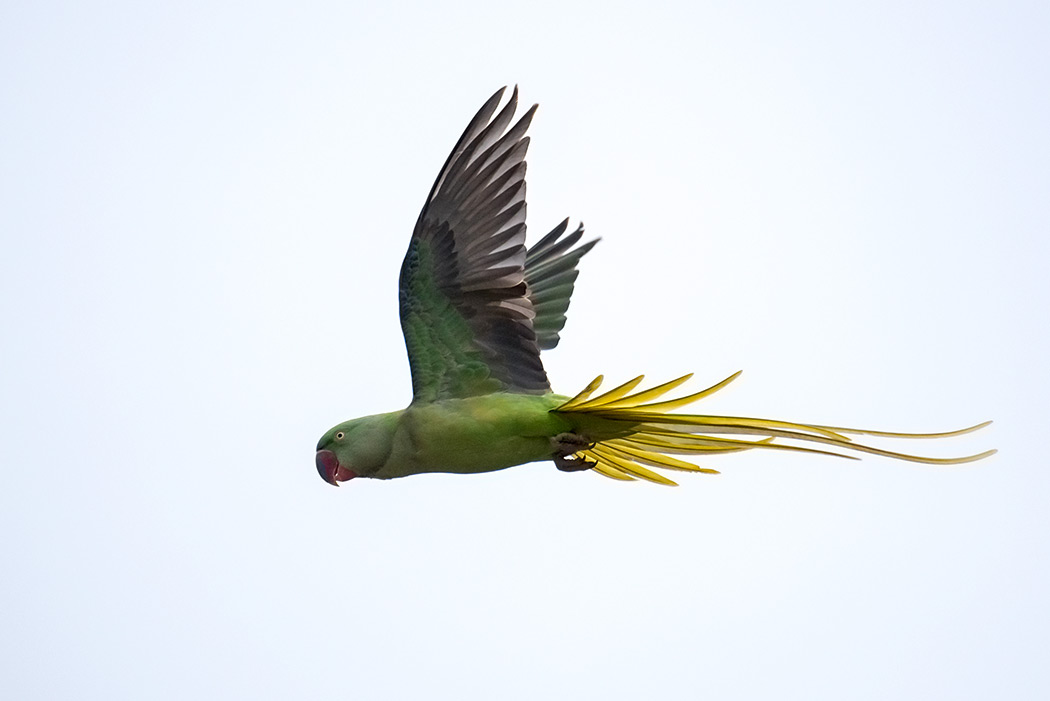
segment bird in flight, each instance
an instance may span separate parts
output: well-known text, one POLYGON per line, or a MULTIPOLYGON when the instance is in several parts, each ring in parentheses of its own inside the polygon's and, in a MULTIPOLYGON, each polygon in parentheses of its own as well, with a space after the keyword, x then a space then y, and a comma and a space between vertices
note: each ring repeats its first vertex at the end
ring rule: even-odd
POLYGON ((692 376, 688 375, 640 391, 643 375, 599 394, 601 375, 572 397, 552 392, 540 352, 558 346, 581 260, 598 241, 583 242, 583 224, 568 234, 568 218, 528 249, 526 245, 525 159, 535 104, 516 121, 517 89, 497 113, 506 87, 489 98, 469 123, 439 173, 418 217, 401 269, 399 283, 400 318, 411 369, 413 397, 407 409, 358 418, 335 425, 318 442, 315 463, 320 476, 333 486, 354 478, 389 479, 424 473, 482 473, 549 459, 560 471, 592 471, 617 480, 642 480, 675 486, 663 471, 717 473, 701 465, 705 456, 752 449, 795 451, 853 457, 841 451, 861 452, 928 464, 961 464, 990 456, 995 450, 958 458, 924 457, 886 450, 857 442, 850 436, 865 435, 886 438, 941 438, 972 432, 991 422, 944 433, 905 434, 763 419, 676 412, 726 387, 740 372, 705 389, 680 396, 669 396, 692 376))

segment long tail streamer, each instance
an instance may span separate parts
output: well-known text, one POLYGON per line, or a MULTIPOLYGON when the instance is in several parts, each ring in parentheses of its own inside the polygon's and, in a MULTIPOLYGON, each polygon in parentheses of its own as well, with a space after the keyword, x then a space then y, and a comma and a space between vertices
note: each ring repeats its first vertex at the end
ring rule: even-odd
POLYGON ((652 388, 632 393, 643 380, 641 376, 592 398, 604 379, 600 375, 577 395, 553 410, 560 413, 584 415, 628 427, 620 437, 602 440, 573 455, 593 464, 594 471, 617 480, 640 479, 675 487, 675 482, 645 466, 682 471, 718 474, 717 470, 701 467, 670 455, 707 455, 754 449, 770 449, 823 454, 853 459, 859 458, 836 451, 849 450, 927 464, 952 465, 976 461, 994 454, 996 449, 959 458, 934 458, 889 451, 854 442, 847 434, 894 438, 943 438, 969 433, 989 425, 989 421, 959 430, 939 433, 898 433, 750 418, 670 413, 709 396, 723 388, 739 376, 739 371, 724 380, 699 392, 668 400, 661 398, 690 379, 690 374, 652 388), (837 450, 825 450, 776 440, 824 444, 837 450), (753 440, 736 438, 732 435, 755 436, 753 440))

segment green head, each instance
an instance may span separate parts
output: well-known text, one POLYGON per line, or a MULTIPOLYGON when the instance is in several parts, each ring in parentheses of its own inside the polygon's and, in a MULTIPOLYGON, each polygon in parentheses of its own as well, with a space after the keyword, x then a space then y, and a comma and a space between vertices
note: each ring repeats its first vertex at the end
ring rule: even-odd
POLYGON ((327 431, 318 443, 315 461, 320 476, 327 482, 335 486, 344 481, 357 477, 370 477, 382 468, 391 452, 397 421, 397 412, 364 417, 342 423, 327 431))

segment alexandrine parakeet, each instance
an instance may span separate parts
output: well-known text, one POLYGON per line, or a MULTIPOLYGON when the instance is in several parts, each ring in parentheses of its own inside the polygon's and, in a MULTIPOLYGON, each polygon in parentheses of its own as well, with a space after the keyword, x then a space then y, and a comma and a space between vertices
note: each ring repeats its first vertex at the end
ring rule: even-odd
POLYGON ((548 459, 564 471, 591 470, 619 480, 641 479, 673 485, 670 479, 653 469, 715 473, 675 455, 701 461, 705 455, 752 449, 785 450, 838 454, 844 449, 927 463, 958 463, 980 459, 995 451, 953 459, 909 456, 856 443, 848 436, 859 434, 887 437, 944 437, 972 431, 986 424, 940 434, 899 434, 750 418, 678 413, 674 411, 716 392, 740 373, 701 391, 667 399, 690 375, 638 392, 642 376, 596 396, 601 376, 572 398, 552 392, 539 353, 558 344, 581 261, 597 240, 582 243, 583 225, 570 233, 566 219, 530 248, 526 248, 525 159, 535 105, 515 122, 518 89, 497 113, 505 88, 495 93, 472 118, 437 177, 415 225, 399 278, 400 317, 412 374, 413 399, 406 409, 345 421, 326 432, 317 444, 316 466, 322 478, 333 485, 357 477, 388 479, 423 473, 481 473, 548 459))

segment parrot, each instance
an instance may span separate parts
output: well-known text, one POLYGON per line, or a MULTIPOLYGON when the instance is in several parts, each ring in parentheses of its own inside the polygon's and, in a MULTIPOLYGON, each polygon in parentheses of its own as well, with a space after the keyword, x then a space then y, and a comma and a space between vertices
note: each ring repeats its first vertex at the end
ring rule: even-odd
POLYGON ((890 451, 854 441, 855 435, 883 438, 942 438, 976 431, 991 422, 942 433, 897 433, 755 418, 682 413, 676 411, 716 393, 739 376, 740 371, 700 391, 670 397, 692 374, 640 390, 644 375, 600 393, 601 375, 572 397, 552 392, 540 353, 558 346, 582 259, 599 240, 583 242, 582 222, 570 234, 567 218, 533 245, 526 248, 526 154, 530 141, 527 131, 539 105, 534 105, 517 120, 518 86, 498 113, 507 87, 493 93, 468 124, 436 178, 416 222, 399 274, 399 314, 412 378, 412 399, 406 409, 344 421, 324 433, 317 444, 315 462, 320 477, 333 486, 356 478, 391 479, 426 473, 476 474, 547 460, 562 472, 593 472, 620 481, 642 480, 674 487, 666 472, 719 473, 690 461, 731 452, 760 449, 826 454, 857 459, 849 451, 929 464, 960 464, 986 458, 996 450, 955 458, 935 458, 890 451))

